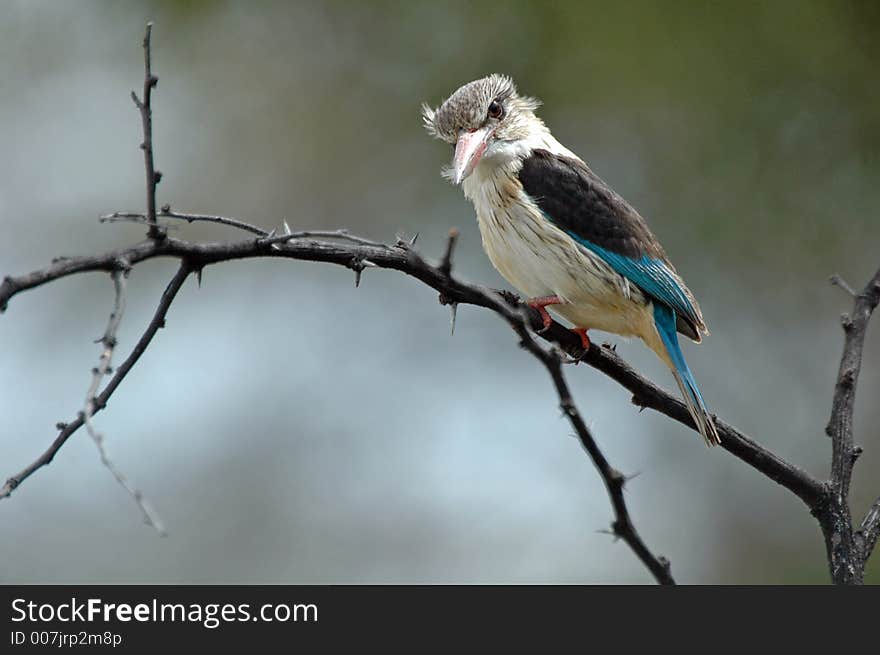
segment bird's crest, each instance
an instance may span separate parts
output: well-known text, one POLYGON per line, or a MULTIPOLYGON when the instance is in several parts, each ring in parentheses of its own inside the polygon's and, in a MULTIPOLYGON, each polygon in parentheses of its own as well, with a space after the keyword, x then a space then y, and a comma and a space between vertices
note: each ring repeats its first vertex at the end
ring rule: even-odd
POLYGON ((518 96, 515 84, 509 76, 500 74, 492 74, 461 86, 435 109, 426 103, 422 104, 421 113, 424 127, 432 137, 453 143, 462 129, 473 129, 484 121, 488 105, 494 100, 504 101, 510 99, 515 103, 517 109, 533 112, 541 104, 537 99, 518 96))

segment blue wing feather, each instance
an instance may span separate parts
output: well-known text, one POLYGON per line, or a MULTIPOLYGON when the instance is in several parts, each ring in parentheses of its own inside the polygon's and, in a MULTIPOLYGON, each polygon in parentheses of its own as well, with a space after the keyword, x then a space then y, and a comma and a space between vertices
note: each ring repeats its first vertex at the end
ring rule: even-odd
POLYGON ((653 298, 673 309, 676 313, 685 317, 696 323, 700 322, 697 312, 675 275, 662 260, 651 258, 645 255, 638 259, 615 253, 583 239, 571 231, 566 232, 580 244, 598 256, 619 274, 625 277, 653 298))

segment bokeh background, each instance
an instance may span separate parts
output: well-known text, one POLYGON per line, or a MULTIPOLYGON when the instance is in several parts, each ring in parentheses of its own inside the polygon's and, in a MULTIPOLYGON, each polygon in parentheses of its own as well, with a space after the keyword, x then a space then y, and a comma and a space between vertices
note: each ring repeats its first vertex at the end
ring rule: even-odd
MULTIPOLYGON (((855 2, 692 3, 522 2, 251 2, 69 3, 6 0, 0 6, 0 274, 19 274, 47 264, 55 256, 100 252, 141 239, 140 225, 99 225, 98 214, 144 206, 140 121, 127 93, 141 84, 143 23, 154 20, 155 134, 161 202, 186 210, 237 216, 266 227, 347 228, 380 241, 419 232, 422 251, 438 257, 449 226, 462 230, 456 265, 460 276, 489 285, 504 285, 483 254, 471 206, 438 174, 451 152, 422 132, 419 102, 437 103, 460 84, 493 71, 512 74, 524 92, 544 99, 542 114, 556 135, 644 213, 701 302, 713 336, 685 351, 712 409, 780 455, 823 477, 829 469, 830 445, 824 433, 842 343, 839 316, 852 302, 827 280, 836 271, 856 287, 880 265, 880 4, 855 2)), ((599 478, 561 417, 547 375, 499 320, 485 311, 461 307, 455 336, 434 292, 394 272, 367 270, 358 290, 349 271, 324 265, 267 260, 225 264, 206 270, 201 288, 188 281, 149 350, 96 421, 117 464, 144 490, 167 524, 170 536, 158 539, 100 461, 85 432, 78 433, 51 463, 0 504, 0 582, 287 583, 444 582, 651 582, 627 547, 603 533, 613 516, 599 478)), ((724 452, 704 448, 695 434, 651 412, 635 412, 624 389, 584 366, 568 371, 576 396, 611 461, 635 477, 626 492, 638 527, 651 547, 670 558, 678 580, 693 583, 824 583, 828 579, 821 534, 800 500, 724 452)), ((0 474, 4 479, 36 457, 81 406, 113 296, 108 276, 89 273, 17 296, 0 319, 0 474)), ((857 406, 857 440, 866 448, 855 474, 852 506, 859 517, 880 492, 880 329, 874 321, 869 334, 857 406)), ((148 321, 175 263, 151 260, 132 273, 119 351, 123 358, 148 321)), ((672 388, 670 376, 640 343, 620 343, 619 351, 654 380, 672 388)), ((239 238, 226 228, 182 225, 175 234, 198 239, 239 238)), ((876 555, 868 579, 880 580, 876 555)))

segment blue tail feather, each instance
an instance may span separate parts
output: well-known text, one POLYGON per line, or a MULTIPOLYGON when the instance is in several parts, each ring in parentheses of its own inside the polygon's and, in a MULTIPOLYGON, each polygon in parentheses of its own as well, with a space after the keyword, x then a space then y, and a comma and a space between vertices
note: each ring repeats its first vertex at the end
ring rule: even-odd
POLYGON ((693 376, 685 360, 678 341, 675 311, 666 305, 655 301, 653 308, 655 326, 673 365, 673 373, 681 389, 686 404, 698 429, 709 445, 714 445, 720 443, 720 439, 713 421, 706 407, 705 402, 693 376))

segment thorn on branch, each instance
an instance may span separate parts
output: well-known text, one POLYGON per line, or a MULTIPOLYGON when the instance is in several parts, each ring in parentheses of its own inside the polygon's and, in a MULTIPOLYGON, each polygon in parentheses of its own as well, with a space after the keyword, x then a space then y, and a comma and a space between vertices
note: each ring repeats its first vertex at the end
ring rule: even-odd
POLYGON ((361 257, 354 257, 347 266, 355 272, 355 287, 358 288, 360 283, 363 270, 368 267, 378 267, 375 263, 361 257))
POLYGON ((412 238, 406 239, 402 234, 398 233, 396 236, 395 246, 404 250, 410 250, 414 247, 419 236, 419 234, 417 231, 412 238))

